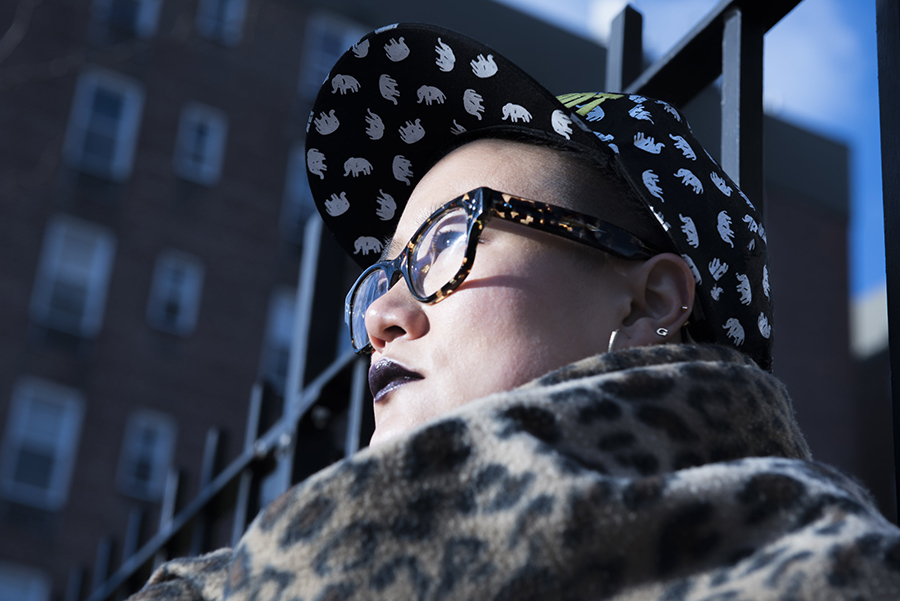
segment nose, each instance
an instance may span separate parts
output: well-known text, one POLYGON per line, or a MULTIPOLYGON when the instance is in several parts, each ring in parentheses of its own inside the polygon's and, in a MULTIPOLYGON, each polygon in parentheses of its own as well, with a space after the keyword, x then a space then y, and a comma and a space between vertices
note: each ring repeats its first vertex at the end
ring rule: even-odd
POLYGON ((413 297, 405 283, 402 279, 393 286, 383 295, 371 303, 365 315, 365 326, 371 343, 375 351, 379 352, 383 351, 387 344, 399 339, 413 340, 425 335, 429 329, 429 323, 423 305, 413 297))

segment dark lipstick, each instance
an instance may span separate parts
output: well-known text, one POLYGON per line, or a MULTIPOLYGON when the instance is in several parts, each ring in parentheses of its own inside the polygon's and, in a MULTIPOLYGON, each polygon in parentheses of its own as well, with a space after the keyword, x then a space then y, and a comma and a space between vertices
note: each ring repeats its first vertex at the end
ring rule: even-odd
POLYGON ((386 394, 398 387, 411 381, 423 379, 424 376, 416 372, 412 371, 389 359, 381 359, 371 366, 368 373, 369 387, 375 403, 380 402, 386 394))

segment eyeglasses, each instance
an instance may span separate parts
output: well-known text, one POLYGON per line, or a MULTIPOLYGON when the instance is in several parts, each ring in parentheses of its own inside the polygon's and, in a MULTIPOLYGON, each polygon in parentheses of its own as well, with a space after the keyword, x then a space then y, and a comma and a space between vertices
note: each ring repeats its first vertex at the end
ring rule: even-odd
POLYGON ((602 250, 620 258, 631 260, 647 259, 660 253, 629 232, 593 217, 557 206, 521 198, 483 187, 467 193, 446 203, 423 222, 396 259, 376 263, 366 269, 351 288, 345 300, 345 322, 349 328, 353 347, 357 353, 372 352, 365 324, 365 317, 370 305, 387 292, 402 276, 414 298, 420 302, 431 304, 441 301, 457 289, 467 277, 473 265, 481 231, 493 217, 527 226, 602 250))

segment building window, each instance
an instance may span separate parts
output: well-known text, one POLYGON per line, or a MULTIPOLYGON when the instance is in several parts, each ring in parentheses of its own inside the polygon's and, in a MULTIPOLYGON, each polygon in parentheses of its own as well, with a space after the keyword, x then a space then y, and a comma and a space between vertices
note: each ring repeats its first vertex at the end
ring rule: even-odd
POLYGON ((93 14, 95 22, 105 24, 111 37, 117 39, 134 37, 149 38, 156 34, 162 0, 95 0, 93 14))
POLYGON ((131 173, 143 102, 143 90, 141 85, 132 79, 108 71, 92 68, 81 75, 77 84, 65 144, 65 155, 68 162, 74 167, 92 175, 116 181, 124 181, 131 173))
POLYGON ((174 420, 162 414, 148 410, 137 410, 131 414, 126 426, 118 474, 119 489, 125 494, 145 500, 155 501, 160 499, 164 491, 167 475, 172 459, 176 436, 176 426, 174 420))
POLYGON ((179 124, 173 161, 176 174, 185 179, 208 186, 214 185, 220 179, 225 149, 227 130, 227 117, 223 112, 208 106, 197 103, 189 103, 182 110, 179 124))
POLYGON ((79 391, 34 378, 23 378, 18 383, 14 391, 0 458, 0 491, 7 499, 48 510, 57 510, 65 503, 78 443, 84 405, 83 398, 79 391))
POLYGON ((47 575, 35 569, 23 565, 4 562, 0 562, 0 601, 49 601, 51 590, 51 581, 47 575))
POLYGON ((294 290, 286 288, 277 291, 271 296, 270 300, 265 343, 262 360, 262 375, 279 393, 283 394, 285 387, 288 371, 291 345, 293 334, 296 295, 294 290))
POLYGON ((313 100, 338 58, 361 38, 369 30, 363 26, 328 13, 318 13, 309 18, 307 26, 302 68, 299 83, 299 93, 303 99, 313 100))
POLYGON ((229 46, 234 46, 241 42, 246 11, 246 0, 200 0, 197 17, 197 31, 206 38, 218 41, 229 46))
POLYGON ((57 217, 49 221, 45 236, 30 309, 32 318, 38 323, 48 328, 87 338, 96 336, 101 327, 115 247, 115 239, 105 228, 69 217, 57 217))
POLYGON ((169 251, 162 254, 157 258, 147 311, 147 319, 152 327, 167 332, 183 336, 189 335, 194 330, 198 315, 204 272, 203 266, 199 259, 182 253, 169 251))
POLYGON ((295 244, 300 244, 307 219, 316 213, 316 207, 310 190, 306 168, 306 164, 304 144, 301 142, 294 146, 289 157, 280 222, 280 228, 284 239, 295 244))

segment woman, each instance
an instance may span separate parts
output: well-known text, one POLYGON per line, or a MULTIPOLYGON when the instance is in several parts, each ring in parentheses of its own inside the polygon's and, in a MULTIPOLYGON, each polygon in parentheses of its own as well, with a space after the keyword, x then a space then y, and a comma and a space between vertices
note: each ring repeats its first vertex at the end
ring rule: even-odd
POLYGON ((900 599, 900 533, 876 513, 865 490, 834 470, 811 462, 783 386, 770 375, 772 331, 764 231, 754 207, 696 142, 679 112, 659 100, 611 94, 571 94, 557 99, 493 50, 452 32, 423 25, 400 25, 371 33, 338 61, 311 114, 307 153, 312 188, 326 224, 365 271, 347 296, 347 320, 356 350, 373 354, 370 380, 377 418, 373 446, 292 488, 258 516, 236 549, 163 565, 137 599, 900 599))

